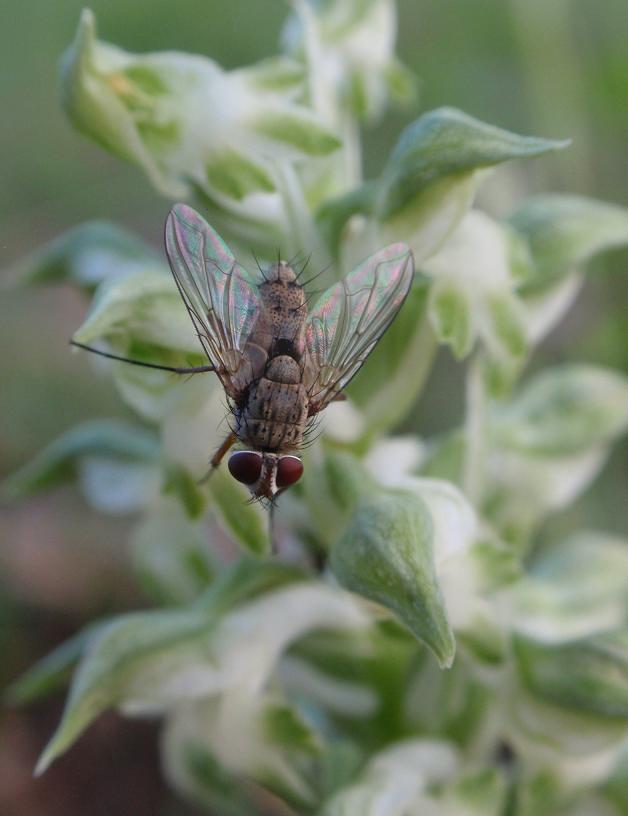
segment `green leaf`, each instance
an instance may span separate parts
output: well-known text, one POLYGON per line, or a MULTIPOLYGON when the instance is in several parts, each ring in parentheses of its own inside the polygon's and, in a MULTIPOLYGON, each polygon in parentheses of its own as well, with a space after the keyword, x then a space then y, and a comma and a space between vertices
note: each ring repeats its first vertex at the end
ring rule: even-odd
POLYGON ((514 650, 519 670, 526 686, 537 695, 560 706, 605 717, 628 719, 628 632, 622 631, 597 636, 565 644, 547 644, 519 636, 515 637, 514 650))
POLYGON ((184 756, 182 760, 185 766, 185 772, 189 779, 185 784, 185 792, 213 811, 224 816, 251 816, 255 807, 254 796, 246 791, 234 774, 228 773, 217 761, 210 752, 200 745, 191 744, 186 747, 184 756))
POLYGON ((98 289, 86 319, 72 337, 76 341, 88 345, 101 338, 115 337, 190 353, 202 354, 202 350, 191 321, 172 278, 152 271, 142 271, 119 280, 105 281, 98 289))
POLYGON ((464 813, 464 816, 502 816, 506 800, 507 786, 506 779, 503 773, 491 768, 484 768, 473 772, 469 772, 455 783, 451 788, 446 790, 444 798, 447 803, 451 802, 452 806, 460 808, 460 813, 464 813))
POLYGON ((465 292, 457 286, 437 281, 430 289, 430 316, 433 322, 437 338, 450 346, 456 359, 463 359, 470 351, 475 338, 473 328, 473 318, 471 306, 465 292))
POLYGON ((527 201, 508 219, 516 231, 527 240, 533 263, 523 281, 525 289, 534 291, 553 283, 577 267, 584 264, 597 254, 606 250, 628 245, 628 209, 583 197, 553 194, 535 197, 527 201))
POLYGON ((268 513, 257 503, 250 503, 250 492, 234 479, 224 467, 212 474, 208 482, 208 490, 223 526, 246 551, 257 556, 267 556, 270 551, 269 528, 268 513))
POLYGON ((559 810, 559 803, 561 799, 560 783, 555 774, 547 771, 543 771, 528 779, 521 779, 516 789, 517 805, 517 816, 554 816, 559 810))
POLYGON ((160 269, 163 265, 155 251, 138 237, 116 225, 101 220, 82 224, 69 230, 23 259, 9 271, 9 277, 22 285, 33 285, 70 282, 91 293, 102 281, 115 277, 121 277, 142 268, 160 269))
POLYGON ((330 564, 333 572, 343 586, 390 609, 404 622, 417 638, 426 643, 435 655, 442 667, 449 667, 453 661, 455 650, 454 636, 450 628, 434 565, 433 548, 434 529, 431 514, 426 504, 416 496, 387 493, 378 498, 371 498, 358 509, 345 533, 332 549, 330 564))
POLYGON ((528 348, 525 319, 521 306, 515 296, 509 294, 495 294, 488 298, 488 316, 490 328, 489 332, 496 343, 500 354, 508 358, 521 359, 525 354, 528 348))
POLYGON ((393 59, 386 68, 385 73, 385 79, 392 102, 396 105, 403 108, 408 108, 415 105, 418 96, 419 80, 412 70, 409 69, 397 59, 393 59))
POLYGON ((583 365, 566 365, 542 372, 526 384, 518 396, 497 414, 494 424, 496 444, 529 454, 557 456, 576 454, 607 443, 628 429, 628 378, 611 370, 583 365))
POLYGON ((20 677, 9 686, 5 693, 6 702, 11 705, 22 705, 29 704, 46 696, 66 684, 71 676, 71 671, 79 660, 91 638, 95 635, 99 624, 91 624, 55 649, 31 667, 20 677))
POLYGON ((238 200, 242 199, 247 195, 257 192, 272 192, 276 189, 274 182, 264 167, 234 150, 230 149, 221 154, 214 155, 206 168, 208 183, 217 191, 238 200))
POLYGON ((115 459, 122 463, 154 465, 159 457, 159 446, 157 438, 145 428, 114 420, 98 420, 79 425, 64 434, 39 453, 36 458, 7 479, 3 485, 3 492, 10 497, 22 497, 73 480, 78 474, 78 463, 88 457, 115 459))
POLYGON ((489 169, 508 160, 530 157, 564 147, 568 143, 522 136, 486 124, 452 108, 442 108, 424 114, 404 130, 380 177, 373 213, 384 226, 382 237, 406 240, 411 246, 419 263, 436 252, 458 224, 472 203, 476 192, 489 169))
POLYGON ((261 111, 254 116, 249 117, 249 125, 256 134, 274 141, 292 149, 298 154, 309 156, 325 156, 339 149, 342 143, 332 130, 324 126, 313 113, 304 108, 299 110, 271 111, 261 111))
POLYGON ((307 77, 305 67, 301 62, 285 56, 274 56, 262 60, 250 68, 240 69, 238 73, 242 76, 246 76, 251 88, 257 88, 267 91, 274 91, 279 92, 293 90, 297 95, 302 91, 307 77))
POLYGON ((271 700, 264 708, 262 712, 262 726, 265 739, 270 743, 291 754, 295 754, 315 756, 321 753, 322 745, 318 734, 304 719, 300 712, 294 707, 284 702, 271 700))
POLYGON ((185 468, 169 463, 166 467, 165 477, 162 489, 164 493, 173 495, 178 498, 190 519, 198 519, 203 513, 207 504, 206 492, 199 487, 198 482, 185 468))
POLYGON ((567 146, 568 142, 521 136, 484 123, 453 108, 440 108, 423 115, 404 130, 384 170, 377 209, 378 216, 383 220, 400 217, 405 209, 417 207, 418 202, 432 186, 446 179, 453 181, 457 176, 459 184, 467 173, 518 158, 532 157, 567 146))

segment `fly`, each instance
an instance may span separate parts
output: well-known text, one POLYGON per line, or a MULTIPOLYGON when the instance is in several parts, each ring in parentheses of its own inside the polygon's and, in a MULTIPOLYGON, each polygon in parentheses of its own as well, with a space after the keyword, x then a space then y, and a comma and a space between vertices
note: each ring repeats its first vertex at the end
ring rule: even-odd
POLYGON ((402 243, 393 244, 369 257, 341 281, 327 289, 309 312, 304 289, 291 265, 283 261, 271 264, 258 279, 238 264, 229 247, 194 209, 177 203, 168 214, 165 231, 166 250, 174 279, 210 364, 193 368, 176 368, 135 361, 102 352, 104 356, 148 367, 183 373, 215 372, 221 381, 234 417, 232 429, 211 460, 212 471, 237 442, 240 446, 229 454, 228 469, 234 478, 248 487, 254 499, 273 500, 277 493, 299 481, 304 469, 299 454, 308 425, 331 402, 344 399, 344 390, 396 316, 411 287, 414 269, 412 252, 402 243))

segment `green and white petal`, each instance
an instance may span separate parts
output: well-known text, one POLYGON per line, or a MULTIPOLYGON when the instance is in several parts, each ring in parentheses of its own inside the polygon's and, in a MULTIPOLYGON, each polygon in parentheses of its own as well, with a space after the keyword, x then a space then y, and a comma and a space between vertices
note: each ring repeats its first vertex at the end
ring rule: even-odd
POLYGON ((577 640, 622 627, 628 619, 628 543, 624 540, 594 531, 584 531, 573 534, 563 541, 543 551, 532 562, 529 575, 511 586, 502 596, 504 614, 508 610, 509 625, 518 632, 543 644, 559 644, 577 640))
POLYGON ((523 386, 520 393, 508 404, 498 409, 493 422, 495 446, 533 456, 568 456, 586 452, 609 443, 628 430, 628 377, 614 371, 600 367, 572 364, 545 370, 523 386))
POLYGON ((563 791, 581 791, 605 781, 616 764, 626 740, 626 721, 601 717, 572 710, 545 701, 526 690, 518 681, 514 680, 506 707, 507 719, 505 736, 511 743, 529 773, 550 771, 557 777, 563 791))
POLYGON ((75 127, 115 154, 141 167, 157 190, 170 198, 199 199, 217 226, 239 236, 242 241, 271 253, 288 226, 272 158, 284 161, 308 160, 333 153, 342 144, 336 134, 310 109, 296 101, 294 66, 270 66, 266 63, 230 73, 208 58, 173 52, 136 55, 96 39, 94 16, 87 9, 82 15, 75 42, 65 54, 62 66, 63 103, 75 127))
POLYGON ((541 289, 587 263, 592 258, 601 252, 628 244, 628 209, 583 197, 556 194, 538 196, 527 200, 509 219, 512 226, 527 242, 532 263, 522 283, 526 290, 541 289))
POLYGON ((8 277, 19 285, 35 285, 57 283, 70 283, 91 294, 103 281, 113 278, 121 278, 142 271, 167 271, 167 268, 155 250, 138 237, 117 225, 104 221, 94 221, 84 223, 69 230, 29 255, 8 271, 8 277))
POLYGON ((289 51, 298 55, 304 54, 308 70, 313 107, 329 122, 339 125, 347 111, 360 118, 373 119, 380 116, 390 100, 404 103, 413 99, 416 88, 410 73, 397 60, 394 55, 397 25, 396 9, 393 0, 338 0, 325 4, 315 4, 305 0, 294 0, 295 15, 289 20, 284 30, 283 42, 289 51))
POLYGON ((423 264, 422 269, 434 282, 430 291, 429 309, 433 327, 438 337, 451 346, 456 356, 461 357, 468 353, 476 340, 480 337, 491 355, 500 360, 520 360, 527 350, 525 312, 515 293, 515 285, 512 274, 508 236, 501 226, 480 211, 471 211, 463 218, 458 227, 438 253, 423 264))
POLYGON ((123 339, 128 345, 132 342, 198 355, 204 355, 193 325, 171 276, 155 271, 141 271, 123 278, 103 282, 98 288, 85 321, 72 337, 75 341, 89 345, 101 339, 123 339))
POLYGON ((180 706, 169 715, 162 741, 162 754, 166 773, 178 789, 201 800, 210 791, 204 791, 190 766, 190 754, 202 754, 218 762, 225 771, 237 778, 254 780, 280 795, 294 804, 313 806, 316 797, 303 771, 308 765, 307 760, 319 753, 321 747, 317 735, 294 708, 270 694, 250 695, 246 687, 238 687, 217 698, 180 706))
POLYGON ((436 810, 431 811, 428 791, 434 786, 440 785, 453 777, 459 766, 458 752, 451 745, 443 741, 424 739, 417 739, 395 744, 378 754, 371 759, 356 783, 342 790, 323 808, 322 816, 401 816, 418 813, 437 814, 436 810))
POLYGON ((348 594, 332 587, 305 581, 301 573, 283 565, 243 562, 225 573, 192 608, 132 613, 116 618, 98 630, 76 674, 61 723, 39 762, 38 769, 43 771, 54 758, 68 748, 97 715, 110 706, 118 706, 128 714, 141 715, 160 713, 179 705, 182 697, 190 701, 240 688, 252 696, 262 691, 268 682, 284 650, 295 640, 314 629, 362 629, 370 626, 370 619, 348 594))

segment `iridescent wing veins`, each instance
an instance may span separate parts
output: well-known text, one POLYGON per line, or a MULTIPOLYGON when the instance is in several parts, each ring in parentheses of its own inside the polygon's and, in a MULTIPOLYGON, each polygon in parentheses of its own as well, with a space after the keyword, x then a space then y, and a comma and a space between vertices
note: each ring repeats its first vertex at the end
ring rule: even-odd
POLYGON ((229 396, 237 399, 248 383, 250 368, 246 360, 245 345, 259 314, 257 285, 245 270, 239 266, 229 248, 220 237, 194 209, 178 203, 170 211, 166 224, 165 237, 166 249, 174 279, 196 329, 199 338, 210 361, 214 366, 229 396))
POLYGON ((327 290, 317 302, 306 323, 307 366, 307 383, 310 401, 310 415, 320 411, 344 389, 357 372, 395 317, 406 297, 411 286, 414 272, 413 255, 406 245, 398 243, 390 246, 371 256, 344 279, 327 290))

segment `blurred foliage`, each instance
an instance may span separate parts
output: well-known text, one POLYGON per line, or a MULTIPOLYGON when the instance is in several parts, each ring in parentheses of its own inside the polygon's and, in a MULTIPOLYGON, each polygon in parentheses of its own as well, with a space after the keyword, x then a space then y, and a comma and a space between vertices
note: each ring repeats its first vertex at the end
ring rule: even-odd
MULTIPOLYGON (((421 111, 449 104, 512 131, 573 139, 573 148, 538 161, 523 174, 514 165, 488 185, 481 198, 484 206, 497 215, 509 214, 519 196, 551 188, 627 205, 628 144, 628 4, 623 0, 483 0, 399 0, 399 55, 423 80, 419 103, 421 111)), ((57 59, 73 36, 82 4, 81 0, 9 2, 5 4, 0 36, 0 96, 5 104, 0 140, 4 169, 0 205, 0 286, 10 279, 15 261, 77 223, 103 217, 138 232, 159 249, 167 201, 156 196, 137 168, 121 163, 71 130, 57 99, 57 59)), ((11 644, 3 673, 14 674, 85 620, 121 603, 134 605, 136 596, 119 582, 124 569, 117 547, 104 546, 127 539, 125 523, 88 515, 68 490, 49 501, 35 500, 0 516, 0 567, 4 574, 0 597, 0 644, 11 644), (43 625, 50 609, 63 619, 59 627, 43 625), (69 587, 85 581, 84 591, 72 593, 69 587)), ((0 405, 0 476, 11 472, 57 435, 84 418, 129 414, 116 397, 108 380, 96 378, 88 361, 69 354, 67 340, 84 316, 85 305, 67 288, 3 292, 0 301, 0 342, 3 352, 3 399, 0 405)), ((212 56, 226 68, 249 64, 274 51, 287 4, 233 0, 228 5, 214 0, 143 0, 130 4, 115 0, 92 0, 102 37, 134 52, 175 49, 212 56)), ((624 312, 628 296, 627 253, 623 251, 594 262, 586 288, 561 328, 545 342, 534 366, 563 362, 567 357, 628 371, 628 326, 624 312)), ((625 497, 628 480, 628 443, 617 447, 603 476, 580 502, 549 525, 548 538, 581 526, 625 530, 628 514, 625 497)), ((452 426, 462 415, 462 397, 451 356, 441 352, 431 383, 410 425, 426 435, 452 426)), ((390 113, 383 124, 365 136, 367 176, 377 173, 403 126, 417 113, 390 113)))

